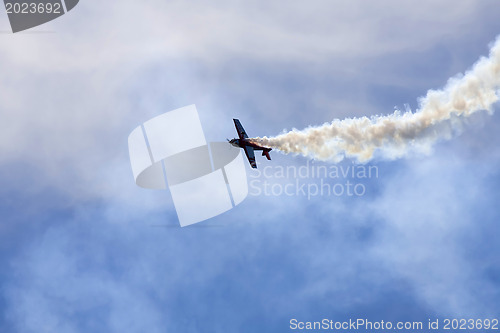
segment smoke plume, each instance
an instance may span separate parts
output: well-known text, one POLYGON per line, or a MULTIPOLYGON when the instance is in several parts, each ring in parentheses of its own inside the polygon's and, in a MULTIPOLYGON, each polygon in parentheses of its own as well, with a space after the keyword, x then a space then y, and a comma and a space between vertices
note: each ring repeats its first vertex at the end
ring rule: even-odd
POLYGON ((284 133, 274 137, 265 137, 251 139, 259 144, 277 149, 285 153, 294 153, 313 158, 317 160, 339 162, 346 156, 365 162, 373 158, 375 152, 386 158, 392 159, 404 156, 413 149, 428 149, 437 139, 445 139, 451 136, 449 129, 462 122, 466 118, 479 111, 487 111, 492 114, 492 105, 499 100, 500 76, 500 36, 490 49, 489 57, 482 57, 466 74, 451 78, 442 90, 429 90, 425 97, 419 98, 419 109, 414 113, 408 110, 406 112, 396 111, 392 114, 383 116, 352 118, 342 120, 336 119, 331 122, 315 127, 309 127, 303 130, 294 129, 288 133, 284 133))

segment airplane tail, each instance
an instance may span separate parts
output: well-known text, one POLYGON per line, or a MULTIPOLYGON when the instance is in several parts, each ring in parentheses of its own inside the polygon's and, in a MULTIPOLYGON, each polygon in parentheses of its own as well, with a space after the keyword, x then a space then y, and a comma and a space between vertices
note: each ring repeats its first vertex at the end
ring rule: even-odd
POLYGON ((269 154, 269 152, 273 149, 268 148, 270 149, 264 149, 262 153, 262 156, 266 156, 268 160, 271 160, 271 158, 269 154))

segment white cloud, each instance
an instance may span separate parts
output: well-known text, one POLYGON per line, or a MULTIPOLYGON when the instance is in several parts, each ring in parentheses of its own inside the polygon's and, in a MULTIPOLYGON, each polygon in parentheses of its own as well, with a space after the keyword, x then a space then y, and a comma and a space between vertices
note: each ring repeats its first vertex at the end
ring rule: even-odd
MULTIPOLYGON (((347 65, 354 72, 345 76, 356 75, 365 58, 382 57, 388 53, 426 48, 446 38, 459 38, 466 22, 473 22, 488 9, 488 2, 478 5, 474 0, 456 4, 450 1, 414 3, 410 6, 402 6, 396 1, 385 1, 374 4, 363 2, 333 2, 319 1, 305 7, 302 2, 289 2, 286 6, 260 2, 242 2, 237 5, 231 2, 195 3, 151 1, 144 2, 94 3, 82 2, 74 11, 43 27, 56 33, 2 35, 0 69, 2 73, 0 99, 2 118, 0 148, 3 161, 23 159, 38 164, 52 184, 69 170, 76 179, 59 179, 61 188, 72 182, 92 182, 94 174, 111 156, 115 157, 131 127, 153 115, 150 110, 135 109, 131 92, 139 96, 150 88, 134 86, 134 79, 145 77, 140 72, 153 64, 188 59, 199 62, 214 73, 223 69, 227 60, 233 58, 252 59, 266 63, 294 62, 298 64, 309 62, 341 70, 347 65)), ((196 72, 174 71, 167 66, 162 68, 168 78, 166 88, 178 85, 180 90, 189 91, 193 86, 182 86, 188 82, 208 80, 196 72), (192 80, 185 82, 183 75, 190 75, 192 80)), ((254 99, 273 100, 272 96, 256 95, 248 90, 248 96, 254 99)), ((201 96, 208 86, 202 84, 196 88, 201 96)), ((218 81, 221 90, 229 83, 218 81)), ((341 100, 337 106, 347 104, 341 100)), ((361 114, 364 108, 358 105, 361 114)))
MULTIPOLYGON (((490 222, 478 219, 477 204, 482 203, 488 206, 493 202, 492 193, 484 187, 493 171, 498 168, 498 149, 489 143, 483 142, 485 148, 490 147, 488 156, 483 155, 483 151, 464 151, 461 146, 474 138, 482 130, 474 129, 473 134, 458 138, 454 144, 438 148, 434 155, 418 159, 413 159, 404 163, 398 173, 386 181, 384 191, 371 207, 383 222, 381 237, 371 253, 383 261, 389 271, 393 271, 411 282, 416 296, 438 313, 453 315, 482 316, 493 315, 491 308, 493 299, 488 296, 495 288, 469 254, 477 245, 478 238, 471 238, 472 242, 464 242, 468 233, 478 228, 477 224, 491 231, 493 227, 490 222), (467 155, 477 156, 470 160, 467 155), (481 293, 476 289, 481 284, 481 293)), ((487 126, 486 130, 491 136, 495 136, 493 126, 487 126)))
MULTIPOLYGON (((85 0, 67 15, 41 28, 56 33, 0 35, 0 114, 0 163, 24 163, 37 167, 37 176, 29 189, 43 192, 47 185, 62 191, 79 206, 87 199, 103 199, 103 223, 110 238, 119 227, 109 223, 133 220, 138 223, 173 221, 173 207, 166 193, 136 189, 129 169, 126 142, 129 132, 140 123, 166 110, 201 101, 214 112, 204 116, 208 127, 218 131, 221 116, 229 118, 236 112, 246 115, 255 124, 271 121, 267 128, 298 127, 309 120, 327 121, 339 114, 383 112, 351 92, 376 87, 384 82, 406 81, 395 73, 372 75, 373 67, 365 70, 366 63, 379 65, 388 61, 386 56, 419 52, 452 40, 464 49, 479 36, 488 40, 495 37, 481 27, 496 24, 499 18, 488 16, 492 8, 497 8, 496 1, 461 1, 416 1, 402 6, 399 1, 315 2, 288 2, 286 6, 265 2, 209 2, 122 1, 118 4, 85 0), (318 76, 337 72, 339 85, 345 85, 346 93, 339 94, 337 102, 323 94, 304 92, 302 87, 285 89, 289 73, 311 79, 319 90, 330 81, 312 80, 318 76), (312 115, 303 109, 315 95, 316 108, 312 115), (258 108, 246 114, 248 101, 253 100, 258 108), (266 86, 267 80, 278 74, 280 81, 266 86), (261 65, 265 67, 268 77, 259 80, 261 65), (247 66, 247 72, 232 72, 238 66, 247 66), (256 72, 250 83, 245 81, 248 72, 256 72), (334 106, 348 110, 324 112, 334 106), (221 111, 221 104, 235 108, 221 111)), ((194 285, 223 273, 242 254, 254 259, 263 247, 272 253, 283 242, 299 255, 298 268, 310 269, 309 283, 294 300, 331 291, 349 296, 349 287, 356 283, 357 265, 385 263, 386 270, 408 281, 433 308, 451 312, 478 305, 469 283, 479 281, 465 257, 457 251, 460 244, 445 235, 456 236, 470 225, 465 198, 450 190, 465 168, 462 155, 458 167, 452 167, 450 173, 434 175, 447 160, 429 156, 429 162, 409 162, 402 165, 409 169, 391 180, 375 208, 385 222, 379 243, 369 243, 365 249, 349 249, 354 261, 350 262, 341 248, 349 245, 348 239, 335 245, 309 223, 311 209, 319 207, 318 222, 333 210, 336 215, 326 233, 334 233, 339 240, 353 229, 341 220, 350 216, 350 204, 344 202, 303 204, 302 198, 289 199, 249 198, 243 205, 221 217, 224 222, 246 216, 252 221, 244 232, 234 232, 229 243, 215 243, 205 235, 201 244, 193 231, 185 236, 189 244, 176 244, 176 237, 167 232, 169 243, 149 230, 134 228, 117 236, 126 238, 119 248, 144 250, 138 257, 115 256, 140 266, 128 271, 125 278, 108 276, 109 263, 99 263, 99 251, 80 253, 69 241, 82 239, 80 233, 63 229, 76 221, 62 221, 46 234, 46 244, 31 246, 14 258, 21 261, 14 271, 27 280, 13 280, 8 298, 12 320, 36 329, 44 319, 46 325, 66 331, 76 330, 61 305, 79 311, 86 307, 70 306, 81 297, 93 305, 101 294, 116 312, 109 317, 117 331, 123 331, 120 322, 128 314, 137 319, 144 312, 152 326, 161 325, 158 308, 144 292, 145 283, 130 288, 128 283, 153 276, 152 285, 170 290, 187 288, 178 281, 198 266, 207 270, 192 279, 194 285), (183 263, 161 256, 166 250, 181 251, 186 249, 205 253, 206 263, 194 260, 183 263), (94 271, 83 277, 75 269, 74 259, 95 258, 94 271), (288 222, 303 217, 304 229, 282 231, 288 222), (462 288, 456 305, 443 298, 455 288, 462 288), (232 253, 215 262, 209 259, 230 249, 232 253), (443 196, 456 200, 437 206, 437 200, 443 196), (346 264, 346 270, 333 271, 336 263, 346 264), (122 307, 134 301, 137 307, 128 311, 122 307), (264 229, 257 228, 263 219, 270 225, 264 229), (247 230, 266 230, 263 236, 247 230), (265 248, 262 238, 276 248, 265 248), (457 282, 448 286, 447 276, 457 282), (133 235, 139 229, 148 235, 133 235), (163 280, 164 272, 175 274, 163 280), (369 258, 363 258, 364 250, 369 250, 369 258), (32 304, 45 304, 47 310, 32 304), (203 266, 216 262, 216 267, 203 266), (133 275, 145 271, 145 276, 133 275)), ((104 260, 112 258, 116 239, 107 240, 100 234, 89 238, 100 238, 104 260)), ((364 280, 369 287, 385 281, 378 270, 364 280)), ((363 203, 353 219, 363 226, 363 203)), ((495 137, 491 133, 470 145, 481 148, 483 140, 495 137)), ((295 163, 292 157, 281 157, 270 162, 295 163)), ((476 56, 486 51, 488 47, 475 45, 476 56)), ((484 150, 478 158, 490 163, 484 150)), ((473 182, 476 178, 465 178, 463 185, 473 182)), ((358 305, 367 301, 357 294, 358 305)), ((275 305, 286 301, 274 300, 275 305)))

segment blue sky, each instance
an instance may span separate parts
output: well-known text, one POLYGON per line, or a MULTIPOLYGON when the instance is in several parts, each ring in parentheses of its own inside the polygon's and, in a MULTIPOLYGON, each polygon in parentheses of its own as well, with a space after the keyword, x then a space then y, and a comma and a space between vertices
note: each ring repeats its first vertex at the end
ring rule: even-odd
MULTIPOLYGON (((239 207, 197 226, 181 229, 168 191, 148 191, 135 186, 128 159, 127 135, 138 125, 160 113, 196 103, 208 142, 235 136, 231 118, 240 118, 250 135, 275 135, 286 129, 307 127, 339 118, 390 113, 408 103, 414 110, 427 90, 441 88, 450 77, 464 71, 488 51, 488 46, 500 32, 499 9, 497 1, 410 1, 403 6, 397 1, 330 1, 271 3, 262 1, 244 2, 120 1, 120 5, 83 1, 67 15, 24 34, 0 33, 0 170, 1 188, 0 261, 0 332, 288 332, 290 318, 306 321, 357 319, 427 322, 427 318, 498 318, 500 277, 498 209, 500 180, 499 115, 480 113, 467 120, 453 140, 437 142, 432 151, 393 161, 374 160, 380 177, 363 181, 368 191, 361 197, 249 196, 239 207)), ((303 166, 307 159, 273 153, 271 163, 259 157, 259 165, 303 166)), ((6 13, 0 11, 0 30, 9 31, 6 13)), ((269 179, 277 184, 291 179, 269 179)))

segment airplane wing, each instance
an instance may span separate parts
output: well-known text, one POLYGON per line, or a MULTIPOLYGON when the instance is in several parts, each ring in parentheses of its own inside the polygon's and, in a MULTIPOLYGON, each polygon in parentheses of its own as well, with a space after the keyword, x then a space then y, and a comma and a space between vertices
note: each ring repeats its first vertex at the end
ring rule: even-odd
POLYGON ((243 148, 250 164, 252 168, 257 168, 257 166, 255 158, 254 150, 252 147, 248 146, 244 146, 243 148))
POLYGON ((233 119, 234 123, 240 139, 248 138, 248 136, 243 127, 238 119, 233 119))

